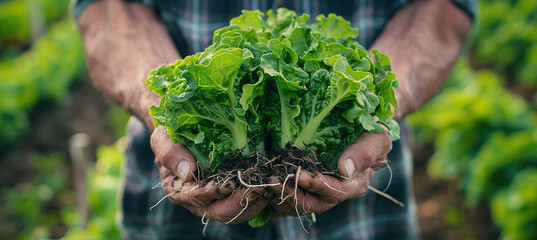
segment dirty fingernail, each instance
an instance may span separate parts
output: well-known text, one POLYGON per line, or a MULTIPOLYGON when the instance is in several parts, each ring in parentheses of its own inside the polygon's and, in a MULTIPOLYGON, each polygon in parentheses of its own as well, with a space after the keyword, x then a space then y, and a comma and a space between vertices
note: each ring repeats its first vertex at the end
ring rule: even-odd
POLYGON ((178 176, 183 180, 186 180, 190 171, 190 169, 188 164, 185 159, 178 164, 177 171, 178 176))
POLYGON ((349 158, 348 158, 344 160, 344 166, 347 173, 347 175, 349 178, 354 176, 355 170, 355 166, 353 160, 349 158))

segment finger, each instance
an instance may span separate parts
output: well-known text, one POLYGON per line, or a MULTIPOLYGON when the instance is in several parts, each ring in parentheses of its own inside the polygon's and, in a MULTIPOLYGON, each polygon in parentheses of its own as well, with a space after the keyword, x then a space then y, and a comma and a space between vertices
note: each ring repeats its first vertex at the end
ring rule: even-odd
POLYGON ((228 197, 230 192, 227 194, 223 194, 221 190, 212 181, 202 187, 199 182, 185 182, 182 180, 177 180, 172 182, 171 187, 165 187, 164 189, 166 194, 174 193, 168 197, 172 203, 178 204, 184 207, 204 207, 208 205, 212 202, 218 200, 224 199, 228 197))
POLYGON ((151 145, 152 149, 155 154, 155 161, 160 170, 161 177, 165 176, 171 172, 175 176, 187 181, 191 181, 195 178, 193 174, 196 170, 196 161, 189 151, 186 148, 183 144, 176 144, 172 143, 169 136, 167 135, 163 126, 156 128, 151 136, 151 145), (169 173, 165 170, 171 171, 169 173))
POLYGON ((298 186, 306 191, 314 193, 323 201, 327 203, 332 204, 338 203, 344 199, 350 190, 344 188, 341 181, 329 176, 318 173, 313 174, 306 172, 304 172, 299 175, 298 186))
POLYGON ((285 187, 285 196, 277 195, 276 198, 272 199, 270 203, 276 211, 274 217, 291 216, 304 215, 312 213, 322 212, 334 206, 336 203, 330 203, 320 198, 317 194, 299 189, 295 191, 294 187, 285 187))
POLYGON ((348 199, 360 198, 364 195, 368 188, 369 181, 375 171, 369 168, 359 173, 361 174, 357 177, 346 180, 339 180, 330 176, 325 175, 318 173, 315 175, 305 174, 299 178, 299 186, 305 190, 316 194, 320 200, 330 204, 335 204, 348 199))
POLYGON ((386 131, 381 133, 365 133, 359 136, 354 143, 345 150, 338 160, 338 170, 341 175, 350 178, 358 177, 359 173, 368 168, 372 168, 376 169, 384 164, 386 155, 388 154, 392 147, 392 142, 386 131))
MULTIPOLYGON (((293 199, 294 195, 294 183, 292 188, 290 185, 286 185, 280 184, 281 185, 276 185, 269 188, 269 190, 275 197, 270 201, 276 205, 280 205, 276 203, 280 203, 288 199, 293 199)), ((272 180, 271 183, 275 183, 272 180)), ((288 181, 287 184, 291 184, 288 181)))
POLYGON ((286 188, 285 192, 287 192, 289 191, 287 187, 289 187, 286 185, 290 184, 290 181, 284 181, 282 184, 282 180, 281 182, 278 178, 274 176, 269 178, 269 184, 273 185, 267 189, 270 192, 277 197, 281 197, 279 196, 285 193, 282 193, 282 189, 284 188, 284 183, 286 188))
POLYGON ((295 191, 297 195, 298 194, 301 194, 301 190, 300 192, 298 188, 296 192, 295 189, 295 184, 296 176, 295 178, 293 173, 287 177, 283 182, 281 181, 276 177, 272 177, 270 178, 270 182, 271 184, 280 183, 279 185, 270 186, 269 191, 276 197, 270 202, 274 202, 275 205, 280 205, 276 203, 283 203, 284 201, 289 199, 292 200, 295 198, 295 191))
POLYGON ((270 184, 281 183, 278 185, 274 185, 267 189, 271 192, 274 197, 270 201, 270 203, 274 209, 272 217, 273 219, 276 218, 292 215, 296 216, 295 210, 288 203, 293 200, 294 194, 294 179, 288 178, 287 181, 281 181, 276 177, 270 177, 270 184), (292 185, 293 187, 289 187, 292 185))
MULTIPOLYGON (((295 185, 296 178, 290 178, 290 181, 283 181, 287 184, 281 184, 270 188, 270 190, 275 196, 275 198, 271 200, 271 204, 277 211, 275 217, 282 216, 294 216, 308 214, 308 213, 325 211, 332 206, 334 201, 328 202, 321 198, 316 194, 300 187, 302 180, 299 179, 298 185, 295 185)), ((306 176, 311 176, 311 174, 307 172, 302 172, 299 176, 303 174, 306 176)))
MULTIPOLYGON (((297 212, 301 215, 307 214, 307 211, 312 209, 304 209, 302 204, 298 205, 293 197, 285 198, 283 202, 278 196, 278 198, 271 199, 270 204, 274 210, 272 218, 276 218, 288 216, 297 216, 297 212)), ((297 198, 297 200, 302 199, 304 198, 299 197, 301 198, 297 198)))
POLYGON ((372 168, 368 168, 360 173, 358 177, 353 178, 346 180, 342 180, 341 183, 342 189, 345 189, 347 192, 346 196, 345 194, 343 200, 354 199, 363 197, 367 191, 368 190, 369 182, 371 178, 375 172, 372 168))
POLYGON ((227 224, 236 224, 251 219, 265 208, 269 202, 269 198, 263 196, 265 191, 263 188, 248 188, 236 191, 231 197, 217 201, 215 201, 208 205, 205 213, 206 218, 224 222, 227 224))
POLYGON ((287 216, 296 216, 296 213, 294 209, 288 204, 284 202, 283 202, 277 197, 278 198, 271 199, 269 204, 271 205, 274 210, 273 211, 272 215, 272 219, 274 219, 287 216))

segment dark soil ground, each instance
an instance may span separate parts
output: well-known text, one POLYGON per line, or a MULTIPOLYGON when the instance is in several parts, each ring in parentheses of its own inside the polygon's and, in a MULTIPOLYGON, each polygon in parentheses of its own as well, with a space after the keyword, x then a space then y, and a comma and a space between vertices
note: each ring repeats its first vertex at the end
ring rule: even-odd
POLYGON ((450 181, 435 179, 431 178, 427 173, 427 162, 433 152, 432 145, 421 146, 414 146, 414 187, 416 199, 418 206, 418 218, 422 239, 498 239, 500 234, 499 230, 492 222, 490 213, 490 209, 488 205, 482 205, 475 207, 470 206, 464 201, 464 197, 459 190, 456 181, 450 181))
MULTIPOLYGON (((94 90, 87 78, 72 87, 72 93, 64 105, 46 104, 37 108, 32 114, 32 130, 21 138, 14 146, 0 148, 0 186, 13 186, 32 177, 35 172, 28 162, 31 153, 35 151, 45 152, 51 150, 63 152, 68 156, 68 143, 69 137, 76 133, 83 132, 89 135, 92 142, 92 150, 103 144, 112 144, 116 139, 112 130, 106 124, 104 115, 109 107, 109 101, 105 100, 100 93, 94 90)), ((415 146, 414 188, 418 205, 418 215, 420 228, 423 239, 497 239, 500 233, 491 221, 488 206, 480 206, 473 208, 465 204, 463 197, 456 186, 456 182, 451 182, 429 178, 426 170, 427 160, 432 152, 432 146, 415 146)), ((52 233, 52 237, 62 237, 66 229, 59 226, 52 233)), ((10 239, 10 233, 0 233, 0 238, 10 239)), ((285 179, 285 174, 297 169, 291 167, 280 175, 285 179)), ((70 169, 70 163, 65 161, 66 169, 70 169)), ((254 184, 256 180, 250 179, 248 184, 254 184)), ((0 222, 5 217, 0 214, 0 222)))

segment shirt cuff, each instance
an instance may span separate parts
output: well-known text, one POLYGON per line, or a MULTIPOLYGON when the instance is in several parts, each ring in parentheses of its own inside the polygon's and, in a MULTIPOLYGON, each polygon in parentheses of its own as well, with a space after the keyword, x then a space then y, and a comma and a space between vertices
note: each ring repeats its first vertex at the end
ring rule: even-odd
POLYGON ((78 22, 79 17, 83 10, 91 3, 99 1, 100 0, 76 0, 74 6, 73 11, 74 17, 76 22, 78 22))
MULTIPOLYGON (((73 10, 73 14, 76 22, 78 22, 80 15, 86 7, 90 4, 101 0, 75 0, 75 2, 73 10)), ((154 4, 153 0, 124 0, 127 2, 139 2, 153 9, 154 8, 154 4)))
POLYGON ((476 18, 478 13, 478 8, 477 1, 473 0, 451 0, 453 3, 467 14, 468 14, 473 21, 475 21, 476 18))

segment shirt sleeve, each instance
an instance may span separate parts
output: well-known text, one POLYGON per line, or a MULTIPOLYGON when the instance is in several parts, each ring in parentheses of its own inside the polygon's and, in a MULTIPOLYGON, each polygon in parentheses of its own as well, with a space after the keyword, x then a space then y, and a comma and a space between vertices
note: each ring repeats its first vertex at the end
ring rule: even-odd
POLYGON ((78 19, 82 11, 91 3, 99 1, 100 0, 76 0, 74 5, 73 12, 75 20, 76 21, 78 21, 78 19))
MULTIPOLYGON (((73 14, 76 22, 78 19, 80 15, 87 6, 92 3, 100 1, 101 0, 75 0, 74 8, 73 9, 73 14)), ((143 4, 153 9, 154 5, 154 4, 153 0, 126 0, 126 2, 138 2, 143 4)))
POLYGON ((477 1, 475 0, 451 0, 454 4, 462 10, 471 17, 471 19, 475 21, 476 17, 477 17, 478 11, 477 1))

